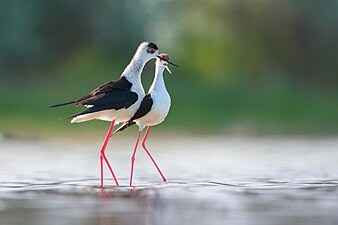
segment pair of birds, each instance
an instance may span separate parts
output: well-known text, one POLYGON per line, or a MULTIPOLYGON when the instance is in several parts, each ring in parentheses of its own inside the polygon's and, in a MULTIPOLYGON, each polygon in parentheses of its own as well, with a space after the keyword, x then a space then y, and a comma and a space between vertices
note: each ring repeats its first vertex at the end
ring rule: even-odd
POLYGON ((117 186, 120 186, 111 166, 105 154, 106 147, 111 136, 115 125, 119 123, 124 123, 114 133, 121 131, 132 125, 137 124, 139 129, 135 145, 131 159, 131 168, 129 185, 132 186, 135 157, 136 151, 138 147, 142 130, 146 127, 148 127, 142 141, 142 146, 145 151, 152 161, 165 183, 166 179, 152 156, 148 150, 145 144, 150 131, 151 127, 160 123, 164 120, 168 113, 170 108, 171 100, 166 88, 163 77, 163 73, 166 68, 171 74, 167 64, 177 65, 169 61, 169 56, 166 54, 160 54, 157 45, 151 42, 144 42, 139 45, 131 61, 121 75, 119 80, 107 82, 81 98, 67 102, 50 106, 50 108, 72 104, 85 106, 88 109, 67 118, 72 118, 71 123, 77 123, 96 119, 112 121, 100 151, 100 174, 101 186, 103 186, 103 161, 106 163, 114 179, 117 186), (146 96, 141 81, 141 77, 142 71, 146 63, 152 59, 156 59, 155 74, 154 80, 146 96))

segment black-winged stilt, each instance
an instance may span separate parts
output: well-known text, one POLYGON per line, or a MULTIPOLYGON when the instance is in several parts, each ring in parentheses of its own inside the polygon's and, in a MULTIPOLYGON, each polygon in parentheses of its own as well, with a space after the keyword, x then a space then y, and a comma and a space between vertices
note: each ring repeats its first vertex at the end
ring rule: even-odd
POLYGON ((141 73, 146 63, 150 60, 158 57, 158 49, 157 45, 151 42, 142 42, 139 46, 129 65, 124 70, 119 80, 114 81, 110 81, 93 90, 92 92, 76 100, 50 106, 50 108, 62 106, 70 104, 83 105, 87 107, 87 109, 68 118, 72 118, 71 123, 77 123, 97 119, 108 121, 112 121, 100 151, 100 158, 101 186, 103 186, 103 160, 105 161, 114 179, 117 186, 119 185, 115 175, 105 154, 105 150, 112 133, 115 124, 130 120, 140 106, 145 94, 141 81, 141 73))
POLYGON ((142 130, 147 126, 148 127, 142 141, 142 146, 148 156, 149 156, 162 178, 163 182, 166 182, 166 179, 162 173, 154 159, 148 150, 145 144, 149 133, 152 126, 159 124, 163 122, 169 111, 171 103, 171 99, 169 94, 166 88, 164 80, 163 75, 164 70, 167 69, 170 74, 171 72, 168 67, 168 63, 177 66, 169 61, 169 56, 166 54, 161 54, 156 61, 155 74, 154 80, 151 86, 147 95, 143 99, 140 107, 135 114, 130 120, 123 123, 114 133, 122 131, 128 127, 136 123, 139 127, 139 129, 135 145, 131 159, 130 187, 132 184, 132 180, 133 176, 134 164, 136 152, 139 142, 142 130))

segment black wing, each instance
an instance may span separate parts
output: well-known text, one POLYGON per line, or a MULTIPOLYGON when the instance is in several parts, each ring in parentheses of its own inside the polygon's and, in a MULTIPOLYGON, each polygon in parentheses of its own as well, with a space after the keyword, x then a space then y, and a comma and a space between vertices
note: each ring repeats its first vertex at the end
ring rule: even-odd
POLYGON ((153 103, 153 101, 150 94, 147 94, 143 99, 139 108, 134 115, 130 120, 131 121, 135 120, 136 119, 140 118, 146 115, 151 110, 153 103))
POLYGON ((152 107, 153 103, 153 101, 150 94, 147 94, 143 99, 141 104, 139 108, 132 118, 128 121, 122 124, 114 133, 125 130, 127 128, 135 124, 134 120, 135 120, 144 116, 148 113, 149 113, 152 107))
POLYGON ((130 89, 132 85, 124 76, 122 78, 116 81, 110 81, 102 85, 94 90, 90 93, 76 100, 51 106, 49 108, 56 107, 70 104, 81 105, 86 105, 84 106, 90 105, 91 107, 86 110, 82 112, 72 116, 73 117, 103 110, 112 109, 116 109, 116 110, 124 108, 128 108, 138 100, 138 96, 135 92, 131 92, 130 89))
POLYGON ((117 96, 125 94, 129 92, 132 85, 125 77, 121 77, 119 80, 115 81, 110 81, 93 90, 93 91, 86 95, 78 99, 71 101, 63 103, 50 106, 49 108, 57 107, 66 105, 70 104, 81 105, 94 105, 97 101, 98 105, 106 102, 104 101, 109 99, 110 96, 111 98, 114 92, 117 96))

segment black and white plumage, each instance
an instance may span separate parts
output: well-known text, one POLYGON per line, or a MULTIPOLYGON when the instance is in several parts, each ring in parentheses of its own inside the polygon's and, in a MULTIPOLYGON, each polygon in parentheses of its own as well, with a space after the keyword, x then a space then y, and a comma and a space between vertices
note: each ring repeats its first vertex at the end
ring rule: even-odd
POLYGON ((167 69, 169 73, 171 73, 168 67, 168 63, 175 65, 175 64, 169 62, 169 56, 166 54, 161 54, 159 58, 156 61, 155 75, 154 80, 151 86, 147 95, 145 95, 139 108, 134 115, 130 120, 123 123, 123 125, 116 130, 115 133, 121 131, 134 124, 136 124, 139 126, 139 130, 131 160, 130 186, 132 186, 132 182, 134 166, 135 157, 142 130, 147 126, 149 127, 146 132, 142 141, 142 146, 145 151, 152 161, 160 174, 164 183, 166 179, 159 168, 154 159, 146 147, 145 144, 147 138, 151 127, 160 123, 165 119, 170 109, 171 99, 169 94, 166 88, 164 80, 163 75, 164 70, 167 69))
POLYGON ((150 94, 146 94, 141 103, 141 105, 140 107, 135 114, 130 120, 126 122, 115 131, 115 133, 118 132, 120 132, 133 125, 136 124, 135 120, 140 118, 144 116, 148 113, 149 113, 152 107, 153 103, 153 99, 152 99, 150 94))
POLYGON ((121 77, 118 81, 110 81, 102 85, 94 90, 90 93, 76 100, 64 103, 51 106, 52 107, 56 107, 66 105, 68 104, 83 105, 87 107, 87 109, 79 113, 73 115, 67 118, 73 118, 72 122, 82 122, 87 120, 91 120, 91 115, 93 119, 98 118, 96 119, 110 120, 108 116, 104 117, 104 113, 99 117, 99 112, 107 110, 114 110, 127 109, 139 99, 138 95, 134 92, 130 91, 132 83, 128 81, 125 77, 121 77), (81 116, 86 116, 82 119, 81 121, 81 116))
POLYGON ((92 92, 76 100, 51 106, 49 107, 55 107, 67 105, 69 104, 82 105, 87 107, 87 109, 70 117, 72 123, 77 123, 97 119, 109 121, 114 121, 117 123, 127 121, 134 115, 137 109, 138 109, 145 94, 141 81, 141 75, 143 68, 148 61, 153 58, 156 58, 158 53, 158 48, 155 43, 143 42, 138 48, 133 58, 122 74, 119 80, 114 81, 110 81, 93 90, 92 92))
POLYGON ((85 106, 87 109, 70 117, 72 123, 77 123, 97 119, 111 121, 111 124, 103 144, 100 151, 101 186, 103 186, 103 160, 105 161, 114 179, 117 186, 119 185, 115 175, 105 154, 105 150, 112 133, 115 123, 124 122, 130 120, 140 106, 145 94, 141 81, 141 74, 144 67, 147 62, 152 59, 158 57, 158 48, 156 44, 149 42, 142 42, 139 46, 129 65, 124 70, 118 81, 110 81, 93 90, 92 92, 76 100, 54 105, 49 107, 57 107, 72 104, 85 106))
POLYGON ((141 132, 146 126, 153 126, 163 122, 169 111, 170 110, 171 100, 170 96, 166 88, 164 80, 163 75, 164 70, 167 69, 171 73, 168 67, 169 58, 167 54, 162 54, 159 56, 163 59, 158 58, 156 62, 155 75, 154 80, 151 86, 147 95, 143 99, 139 108, 134 115, 130 120, 123 123, 123 125, 116 130, 115 133, 123 130, 132 125, 137 124, 141 132))

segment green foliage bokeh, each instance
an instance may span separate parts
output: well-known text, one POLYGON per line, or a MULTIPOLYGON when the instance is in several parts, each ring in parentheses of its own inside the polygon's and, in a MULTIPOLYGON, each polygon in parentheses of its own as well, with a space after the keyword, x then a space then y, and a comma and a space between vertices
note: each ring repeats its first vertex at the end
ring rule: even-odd
MULTIPOLYGON (((338 129, 338 44, 338 2, 333 0, 324 1, 258 0, 217 0, 207 1, 197 0, 117 1, 101 0, 75 1, 57 0, 2 0, 0 7, 0 132, 62 132, 70 129, 67 121, 57 121, 81 109, 71 107, 53 110, 46 109, 48 105, 79 97, 107 80, 118 78, 140 42, 148 39, 158 44, 161 52, 167 52, 173 61, 180 65, 180 69, 172 68, 173 75, 165 77, 173 102, 171 111, 165 123, 169 130, 220 132, 234 131, 285 132, 337 133, 338 129)), ((152 61, 146 67, 142 77, 147 90, 153 77, 154 65, 152 61)), ((81 126, 77 125, 71 129, 87 131, 107 125, 103 123, 94 122, 81 126)))

